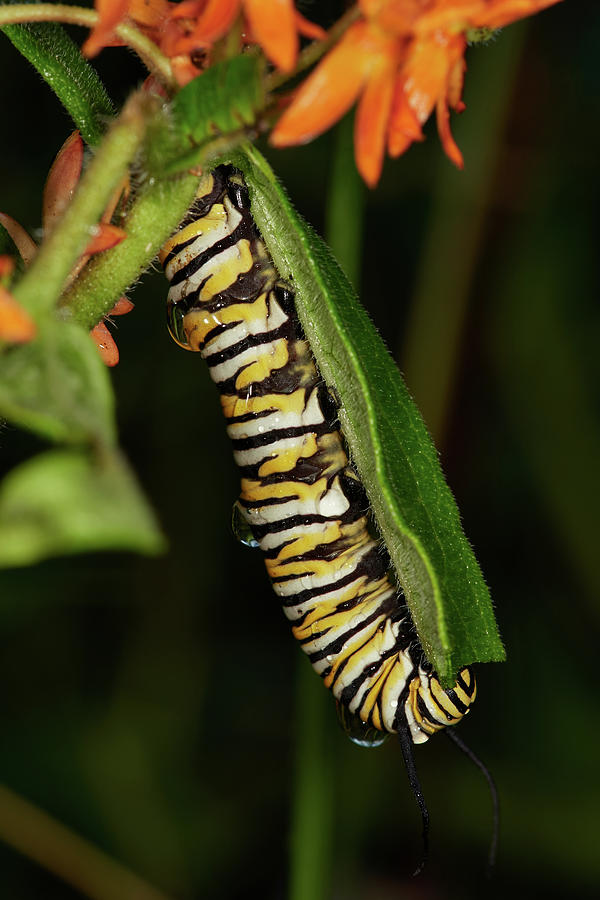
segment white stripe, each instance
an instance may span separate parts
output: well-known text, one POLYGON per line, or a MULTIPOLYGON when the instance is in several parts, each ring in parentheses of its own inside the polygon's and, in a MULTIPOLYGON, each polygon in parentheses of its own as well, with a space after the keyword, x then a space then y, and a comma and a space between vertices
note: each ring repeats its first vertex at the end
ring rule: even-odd
MULTIPOLYGON (((237 375, 241 369, 252 363, 257 362, 264 357, 275 356, 280 346, 287 343, 283 337, 272 342, 265 343, 255 347, 251 347, 235 356, 231 359, 215 366, 210 366, 210 374, 212 379, 217 383, 221 383, 237 375)), ((201 353, 203 357, 209 354, 206 350, 201 353)), ((260 379, 262 381, 265 375, 261 374, 260 379)))
MULTIPOLYGON (((369 543, 359 552, 352 557, 351 561, 344 565, 335 572, 333 577, 331 573, 321 576, 309 576, 307 575, 278 584, 274 582, 273 587, 274 591, 281 597, 291 596, 304 590, 328 585, 332 583, 332 576, 337 582, 354 573, 364 556, 372 550, 373 544, 369 543)), ((318 602, 318 597, 312 599, 313 603, 318 602)), ((350 585, 346 585, 342 590, 346 590, 350 585)), ((360 577, 366 577, 363 573, 360 577)))
MULTIPOLYGON (((239 259, 241 255, 237 244, 232 247, 226 249, 215 255, 186 279, 180 283, 172 286, 169 291, 168 297, 171 302, 175 303, 179 302, 198 287, 202 282, 225 265, 232 259, 239 259)), ((191 251, 194 257, 193 244, 183 252, 191 251)))
MULTIPOLYGON (((285 412, 276 407, 273 412, 267 416, 261 416, 248 422, 238 423, 232 423, 227 426, 227 433, 233 439, 241 439, 266 433, 272 430, 321 425, 325 421, 319 405, 316 387, 311 394, 308 403, 302 412, 285 412)), ((286 403, 283 397, 281 402, 286 403)))
MULTIPOLYGON (((337 475, 330 487, 326 491, 303 500, 297 498, 281 503, 247 509, 247 518, 254 525, 264 525, 284 520, 293 516, 303 515, 322 515, 334 520, 346 512, 350 505, 341 488, 337 475)), ((263 448, 256 448, 251 450, 235 451, 234 456, 238 465, 249 465, 248 460, 252 459, 257 462, 270 455, 268 447, 277 447, 280 452, 282 446, 301 446, 307 440, 307 435, 300 435, 294 438, 288 438, 277 440, 263 448)))
MULTIPOLYGON (((266 318, 259 316, 246 320, 241 319, 239 324, 228 329, 210 340, 203 351, 203 356, 223 351, 245 339, 250 334, 267 334, 277 329, 289 319, 276 302, 272 307, 271 313, 266 318)), ((221 324, 217 316, 213 316, 216 325, 221 324)))

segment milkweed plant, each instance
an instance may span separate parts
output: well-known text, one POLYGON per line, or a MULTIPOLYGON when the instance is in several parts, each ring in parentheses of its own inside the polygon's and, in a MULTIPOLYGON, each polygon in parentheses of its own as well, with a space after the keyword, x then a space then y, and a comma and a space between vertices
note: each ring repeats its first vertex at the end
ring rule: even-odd
POLYGON ((325 378, 339 397, 344 431, 426 651, 447 685, 460 666, 504 658, 487 590, 419 414, 366 315, 348 311, 352 288, 329 251, 297 214, 255 143, 259 138, 275 149, 307 144, 354 110, 353 146, 356 169, 369 189, 377 190, 386 154, 400 167, 406 150, 424 140, 423 128, 434 113, 441 146, 451 165, 463 168, 463 155, 452 134, 452 117, 465 109, 462 98, 469 44, 487 42, 503 27, 555 4, 560 0, 359 0, 326 28, 302 15, 291 0, 97 0, 93 9, 55 3, 1 3, 0 29, 57 95, 74 124, 48 173, 41 201, 41 238, 34 240, 6 208, 0 212, 0 417, 53 445, 10 471, 0 486, 0 565, 21 567, 55 555, 119 548, 151 555, 165 550, 165 541, 150 505, 118 447, 112 387, 107 368, 117 365, 120 356, 111 329, 113 317, 132 313, 128 293, 190 208, 202 173, 226 161, 242 169, 252 198, 253 214, 281 274, 295 282, 299 315, 325 378), (147 78, 118 109, 100 80, 92 60, 108 46, 133 50, 147 69, 147 78), (84 42, 77 47, 62 25, 82 26, 84 42))

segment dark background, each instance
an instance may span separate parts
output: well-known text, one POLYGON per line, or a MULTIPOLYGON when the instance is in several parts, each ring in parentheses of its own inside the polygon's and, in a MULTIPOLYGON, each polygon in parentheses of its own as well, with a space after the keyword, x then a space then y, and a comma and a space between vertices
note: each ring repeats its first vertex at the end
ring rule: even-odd
MULTIPOLYGON (((479 698, 459 732, 495 773, 501 804, 500 850, 495 875, 487 884, 483 875, 491 828, 490 800, 480 774, 441 736, 415 752, 432 819, 431 861, 423 877, 409 878, 420 853, 418 815, 394 740, 371 752, 353 747, 338 728, 330 700, 321 739, 333 820, 315 806, 313 832, 328 846, 329 874, 322 897, 354 900, 501 896, 596 897, 600 883, 599 686, 597 667, 600 609, 598 552, 599 364, 600 310, 597 303, 600 10, 595 2, 566 2, 468 52, 465 115, 452 121, 467 166, 461 175, 444 158, 431 123, 426 142, 386 165, 380 186, 367 197, 361 294, 438 436, 445 470, 492 593, 509 662, 478 667, 479 698), (447 398, 438 409, 440 373, 447 357, 451 379, 447 398)), ((165 279, 159 271, 147 273, 132 295, 137 308, 117 324, 121 362, 114 372, 122 444, 159 516, 171 548, 161 560, 114 554, 56 560, 0 575, 0 720, 0 780, 174 896, 184 898, 286 897, 288 850, 306 691, 324 692, 317 679, 297 675, 307 668, 268 585, 259 555, 235 543, 229 523, 238 483, 214 390, 200 360, 169 341, 164 322, 165 279)), ((48 167, 71 127, 60 105, 6 39, 0 36, 0 93, 3 128, 0 206, 34 232, 39 226, 42 187, 48 167)), ((321 231, 334 143, 330 134, 307 147, 268 155, 301 212, 321 231)), ((75 899, 76 891, 0 844, 2 896, 75 899)), ((113 97, 120 101, 143 74, 127 50, 105 50, 96 63, 113 97)), ((6 470, 38 448, 34 439, 5 426, 0 437, 6 470)))

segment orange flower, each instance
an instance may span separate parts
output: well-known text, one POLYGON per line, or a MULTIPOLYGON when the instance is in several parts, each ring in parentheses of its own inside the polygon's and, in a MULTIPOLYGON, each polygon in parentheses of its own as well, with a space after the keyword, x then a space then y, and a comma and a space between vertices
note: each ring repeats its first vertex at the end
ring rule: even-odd
POLYGON ((463 111, 462 86, 465 69, 466 31, 472 28, 496 28, 554 4, 560 0, 358 0, 363 18, 350 28, 300 88, 271 135, 271 142, 279 147, 307 142, 334 124, 358 99, 358 108, 355 123, 355 152, 357 167, 367 184, 373 187, 380 177, 386 145, 390 156, 399 156, 416 140, 422 140, 422 126, 436 107, 438 129, 445 152, 460 169, 463 164, 462 156, 451 134, 448 110, 463 111))
POLYGON ((100 19, 82 48, 85 55, 92 56, 105 46, 120 42, 114 38, 113 32, 117 25, 127 17, 135 21, 172 61, 173 70, 180 83, 184 83, 199 73, 192 60, 195 52, 208 49, 229 31, 243 10, 247 23, 246 30, 254 42, 260 45, 268 59, 276 66, 286 72, 292 71, 296 63, 299 46, 299 34, 314 38, 324 38, 325 31, 302 17, 295 9, 293 0, 184 0, 178 4, 160 0, 94 0, 100 19))

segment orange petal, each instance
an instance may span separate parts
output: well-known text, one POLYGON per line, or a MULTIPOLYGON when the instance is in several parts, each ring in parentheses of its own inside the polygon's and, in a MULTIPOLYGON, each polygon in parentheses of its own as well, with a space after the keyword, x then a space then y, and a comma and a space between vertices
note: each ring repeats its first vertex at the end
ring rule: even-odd
POLYGON ((66 140, 59 151, 51 167, 44 186, 42 209, 42 226, 47 236, 63 213, 70 202, 80 177, 83 161, 84 146, 79 131, 74 131, 66 140))
POLYGON ((461 170, 465 167, 461 151, 456 144, 450 130, 448 105, 445 97, 440 96, 438 100, 436 112, 437 116, 437 127, 444 150, 452 162, 461 170))
POLYGON ((37 251, 37 246, 30 236, 20 224, 9 215, 0 212, 0 223, 6 230, 16 246, 26 266, 31 262, 37 251))
POLYGON ((310 21, 303 16, 296 10, 295 10, 294 14, 297 31, 303 36, 313 40, 324 40, 327 36, 327 32, 320 26, 310 21))
POLYGON ((127 236, 126 232, 117 226, 101 223, 95 227, 94 233, 84 252, 84 256, 89 256, 111 248, 117 245, 124 240, 127 236))
POLYGON ((97 346, 101 357, 103 361, 108 367, 112 367, 116 366, 119 360, 119 353, 118 348, 112 336, 108 330, 104 322, 100 322, 90 331, 90 335, 97 346))
POLYGON ((448 38, 441 33, 434 35, 417 39, 411 43, 405 65, 402 71, 404 79, 404 91, 419 123, 423 124, 429 117, 436 103, 438 96, 446 90, 449 62, 447 50, 448 46, 448 38))
MULTIPOLYGON (((193 33, 197 41, 208 43, 212 43, 224 35, 232 24, 240 8, 241 0, 208 0, 203 12, 198 17, 193 33)), ((180 15, 187 16, 185 12, 181 10, 180 15)))
POLYGON ((467 108, 462 99, 462 93, 465 73, 466 71, 466 62, 461 54, 450 70, 448 77, 448 82, 447 93, 449 106, 457 112, 462 112, 467 108))
POLYGON ((13 272, 15 267, 15 262, 13 257, 7 254, 0 254, 0 279, 5 279, 9 277, 13 272))
POLYGON ((559 0, 454 0, 454 2, 436 4, 426 13, 421 14, 414 26, 415 33, 432 32, 437 29, 447 29, 455 33, 462 31, 469 27, 486 27, 497 28, 538 12, 561 1, 559 0))
POLYGON ((374 187, 380 178, 384 156, 386 135, 394 92, 395 60, 387 60, 369 79, 360 101, 356 115, 354 139, 356 164, 359 172, 369 187, 374 187))
POLYGON ((373 60, 377 55, 370 38, 368 25, 359 22, 349 28, 342 39, 323 60, 299 89, 271 135, 270 143, 278 147, 308 142, 331 126, 350 108, 358 96, 366 80, 373 60))
POLYGON ((299 43, 295 20, 295 10, 292 0, 244 0, 244 10, 247 17, 255 40, 262 48, 269 59, 280 69, 286 72, 292 71, 296 63, 298 53, 299 43))
POLYGON ((112 316, 117 316, 124 315, 128 313, 134 308, 134 303, 124 296, 121 296, 107 315, 112 316))
POLYGON ((170 12, 170 6, 167 0, 130 0, 128 7, 128 16, 136 22, 142 25, 150 27, 160 25, 168 16, 170 12))
POLYGON ((12 343, 26 343, 34 337, 36 332, 36 325, 24 308, 19 304, 6 288, 0 285, 0 339, 12 343))
POLYGON ((120 23, 126 14, 130 0, 95 0, 95 7, 100 17, 98 22, 81 48, 83 55, 89 57, 93 57, 106 45, 111 41, 115 27, 120 23))
POLYGON ((197 19, 202 13, 206 6, 206 0, 182 0, 182 2, 178 3, 171 12, 170 19, 187 18, 197 19))
POLYGON ((403 77, 397 78, 388 129, 388 152, 393 157, 397 157, 407 149, 413 141, 422 141, 423 137, 421 126, 415 112, 410 105, 408 98, 404 90, 404 84, 403 77))

